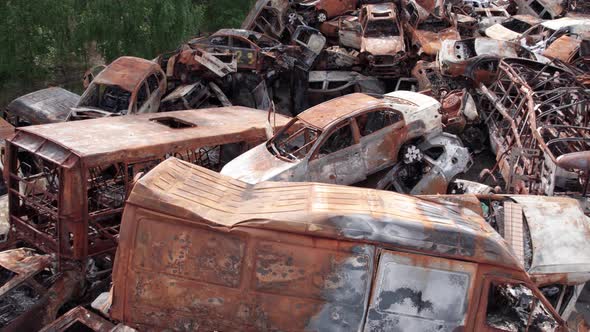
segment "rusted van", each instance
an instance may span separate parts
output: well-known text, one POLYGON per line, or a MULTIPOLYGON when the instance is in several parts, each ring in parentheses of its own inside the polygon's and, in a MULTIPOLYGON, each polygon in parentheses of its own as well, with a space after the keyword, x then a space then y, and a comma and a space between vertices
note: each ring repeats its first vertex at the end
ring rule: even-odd
POLYGON ((136 183, 125 208, 113 276, 111 318, 142 331, 165 330, 192 331, 506 331, 565 331, 565 324, 525 271, 521 263, 501 236, 478 215, 467 209, 455 208, 396 193, 328 184, 267 182, 251 185, 173 158, 162 163, 136 183))
POLYGON ((457 204, 462 207, 467 208, 481 215, 507 241, 533 281, 540 289, 563 319, 569 321, 573 312, 577 301, 586 283, 590 281, 590 218, 585 215, 579 201, 571 198, 524 195, 464 194, 462 195, 449 195, 423 196, 422 198, 446 204, 457 204))
MULTIPOLYGON (((168 157, 173 156, 217 171, 227 162, 251 147, 265 141, 268 116, 267 112, 241 107, 229 107, 107 118, 18 128, 13 138, 7 140, 6 174, 9 191, 9 217, 12 230, 4 247, 9 247, 16 241, 21 241, 47 254, 57 254, 60 264, 63 259, 82 260, 91 257, 114 252, 117 242, 120 218, 126 198, 134 178, 147 171, 168 157)), ((291 119, 277 114, 273 123, 276 128, 281 128, 291 119)))

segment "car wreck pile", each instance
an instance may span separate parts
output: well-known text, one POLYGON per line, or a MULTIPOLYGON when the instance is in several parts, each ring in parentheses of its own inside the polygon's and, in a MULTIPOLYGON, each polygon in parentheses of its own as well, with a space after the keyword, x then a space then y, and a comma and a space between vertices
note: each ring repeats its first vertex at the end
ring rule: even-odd
POLYGON ((187 41, 176 50, 149 60, 126 56, 86 72, 82 97, 55 86, 20 97, 7 106, 0 124, 5 189, 0 259, 0 330, 84 331, 229 330, 252 331, 484 331, 587 331, 583 307, 590 297, 584 287, 590 278, 590 16, 585 2, 548 0, 400 0, 396 1, 344 0, 258 0, 239 29, 225 29, 187 41))

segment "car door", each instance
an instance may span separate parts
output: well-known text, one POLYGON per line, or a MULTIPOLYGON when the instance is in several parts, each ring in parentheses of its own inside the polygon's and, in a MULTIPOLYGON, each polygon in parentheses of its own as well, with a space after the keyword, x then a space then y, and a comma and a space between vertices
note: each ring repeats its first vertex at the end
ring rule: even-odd
POLYGON ((359 182, 366 178, 366 170, 365 165, 362 159, 360 142, 358 140, 358 135, 355 135, 351 120, 346 120, 326 132, 312 153, 308 162, 308 180, 314 182, 333 183, 347 185, 359 182))
POLYGON ((478 264, 423 255, 381 250, 367 315, 364 331, 467 331, 466 327, 469 323, 469 311, 470 303, 474 297, 475 281, 478 264))
POLYGON ((581 284, 574 285, 560 284, 552 284, 540 287, 541 291, 556 311, 564 320, 568 320, 571 314, 576 310, 575 306, 580 295, 586 283, 581 284))
POLYGON ((161 85, 159 80, 155 73, 149 75, 146 81, 149 92, 149 97, 147 103, 148 108, 145 113, 156 113, 159 109, 160 101, 162 94, 160 87, 161 85))
POLYGON ((256 69, 258 60, 258 50, 247 40, 236 36, 232 36, 231 39, 232 52, 235 56, 238 62, 238 66, 241 68, 252 69, 256 69))
POLYGON ((130 100, 128 109, 127 114, 138 114, 145 109, 145 104, 148 98, 148 92, 147 85, 144 81, 137 87, 130 100))
POLYGON ((368 175, 372 174, 392 165, 396 163, 400 149, 407 138, 407 132, 403 116, 397 111, 390 109, 376 109, 360 115, 356 119, 359 128, 362 157, 368 175))
POLYGON ((141 84, 138 90, 137 95, 137 107, 136 105, 137 114, 149 113, 151 109, 150 100, 151 102, 151 98, 150 89, 149 91, 147 80, 144 80, 141 84))

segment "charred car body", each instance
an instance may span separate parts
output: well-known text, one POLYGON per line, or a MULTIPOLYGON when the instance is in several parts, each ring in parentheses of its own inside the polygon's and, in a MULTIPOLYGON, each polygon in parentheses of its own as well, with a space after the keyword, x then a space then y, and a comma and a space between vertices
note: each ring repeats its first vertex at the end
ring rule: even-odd
POLYGON ((467 209, 449 209, 442 205, 389 192, 324 184, 296 183, 262 183, 252 186, 180 161, 169 159, 140 180, 131 195, 125 211, 113 280, 111 317, 135 328, 146 330, 156 329, 259 330, 356 330, 395 329, 428 330, 434 328, 475 330, 513 328, 565 331, 564 323, 543 294, 531 280, 507 244, 481 217, 467 209), (205 183, 211 188, 207 196, 198 195, 188 188, 205 183), (390 296, 403 299, 392 303, 390 296))
POLYGON ((403 61, 407 57, 404 36, 404 32, 401 21, 398 17, 396 8, 393 3, 382 3, 384 4, 367 5, 362 7, 359 16, 359 22, 361 29, 361 45, 360 49, 361 53, 368 65, 368 70, 372 75, 384 77, 391 76, 396 77, 400 76, 400 70, 403 61))
POLYGON ((411 38, 412 45, 418 50, 418 54, 424 53, 427 55, 436 55, 440 48, 443 40, 452 39, 457 40, 461 38, 457 29, 457 23, 445 5, 443 0, 429 0, 425 1, 407 0, 402 0, 402 4, 403 12, 405 16, 404 20, 405 28, 408 32, 411 38))
POLYGON ((381 94, 385 93, 385 88, 383 83, 377 78, 363 75, 356 72, 338 71, 313 71, 309 73, 309 85, 307 93, 309 99, 312 107, 316 105, 334 98, 357 92, 369 94, 381 94))
POLYGON ((52 87, 27 94, 12 101, 6 108, 4 113, 4 117, 9 123, 15 127, 60 122, 66 121, 72 108, 79 102, 80 96, 59 87, 52 87))
POLYGON ((498 40, 509 41, 517 41, 530 29, 534 27, 542 21, 542 20, 536 17, 528 15, 515 15, 501 23, 494 24, 485 30, 485 36, 498 40))
POLYGON ((525 193, 551 195, 558 194, 574 194, 581 195, 587 193, 588 165, 587 160, 589 127, 588 118, 590 95, 571 73, 560 68, 522 59, 505 59, 500 61, 496 79, 488 85, 480 84, 479 89, 486 100, 482 105, 482 110, 486 115, 489 128, 491 145, 497 157, 498 166, 505 181, 507 192, 525 193))
POLYGON ((110 116, 133 114, 153 113, 158 112, 161 98, 165 94, 167 87, 166 78, 161 68, 154 62, 148 60, 132 57, 121 57, 109 65, 96 76, 69 115, 68 120, 77 120, 110 116))
POLYGON ((79 273, 71 271, 59 273, 53 256, 38 254, 34 250, 22 248, 0 252, 0 302, 1 306, 0 319, 0 328, 4 331, 38 330, 55 319, 62 308, 71 300, 82 294, 82 277, 79 273))
POLYGON ((369 175, 391 166, 397 162, 402 146, 407 142, 442 130, 438 110, 440 104, 431 98, 420 94, 408 92, 398 92, 382 97, 374 97, 363 94, 352 94, 323 103, 300 114, 266 143, 255 148, 229 163, 222 170, 222 174, 226 174, 250 183, 271 180, 296 181, 312 181, 343 184, 352 184, 363 180, 369 175))

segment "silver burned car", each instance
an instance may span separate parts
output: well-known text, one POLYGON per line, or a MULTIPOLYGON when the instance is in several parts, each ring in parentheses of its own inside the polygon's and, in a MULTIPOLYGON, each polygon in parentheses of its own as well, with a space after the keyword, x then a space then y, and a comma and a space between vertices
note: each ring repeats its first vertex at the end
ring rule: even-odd
POLYGON ((428 96, 408 91, 398 91, 378 97, 360 93, 351 94, 322 103, 303 112, 265 143, 254 148, 229 163, 220 172, 252 184, 268 180, 281 181, 309 181, 349 185, 362 181, 368 176, 396 164, 402 147, 407 142, 429 135, 442 132, 441 118, 439 113, 440 103, 428 96))

